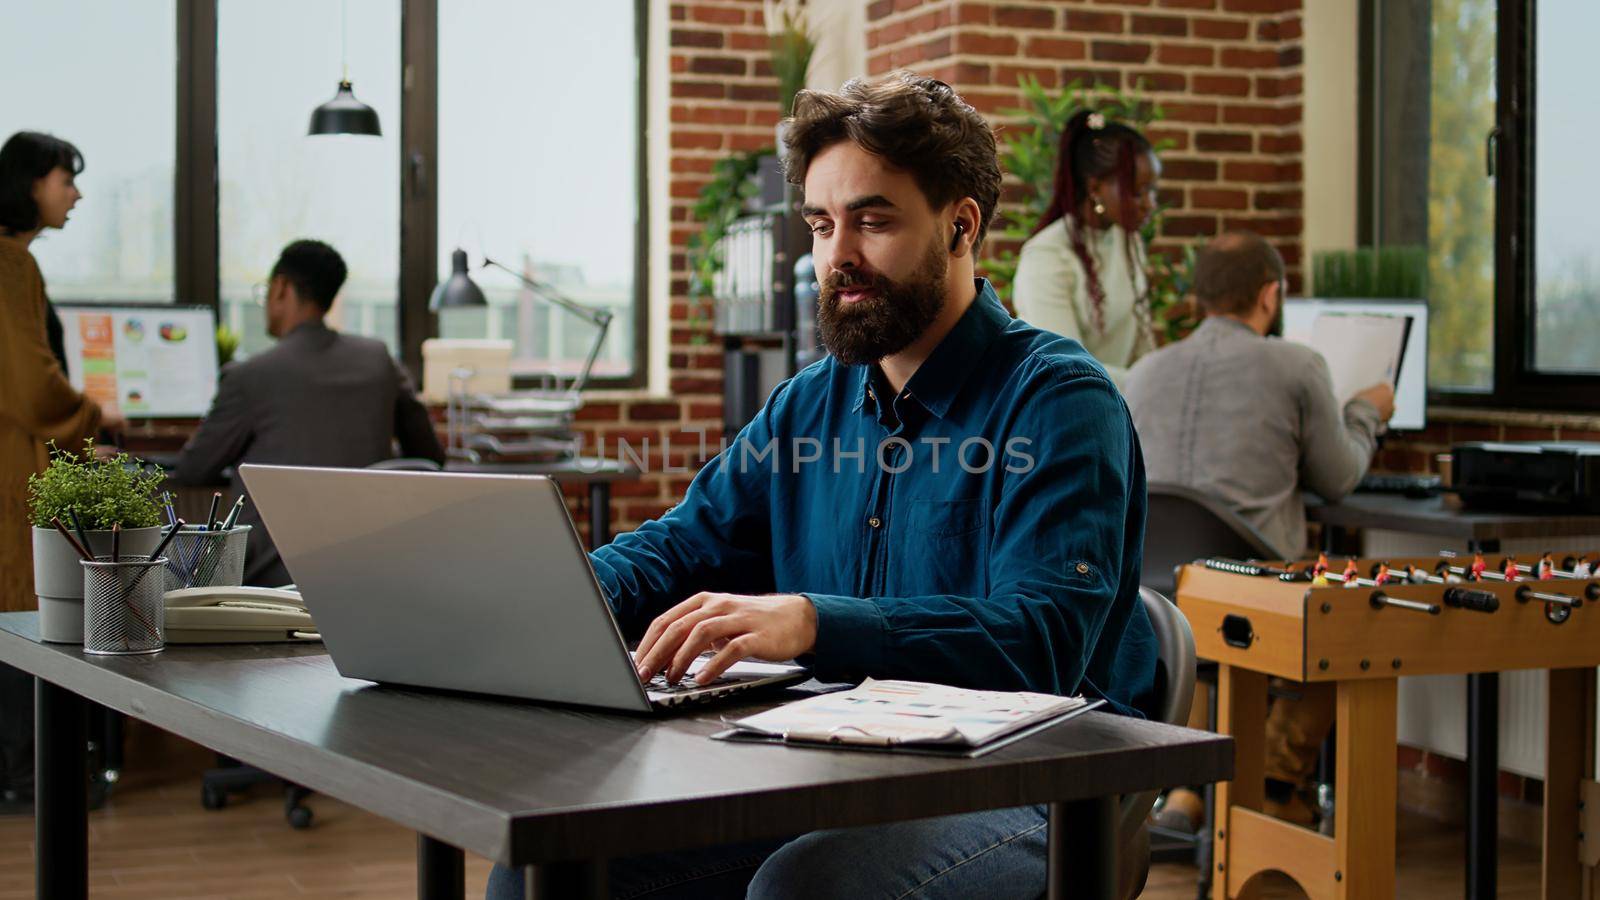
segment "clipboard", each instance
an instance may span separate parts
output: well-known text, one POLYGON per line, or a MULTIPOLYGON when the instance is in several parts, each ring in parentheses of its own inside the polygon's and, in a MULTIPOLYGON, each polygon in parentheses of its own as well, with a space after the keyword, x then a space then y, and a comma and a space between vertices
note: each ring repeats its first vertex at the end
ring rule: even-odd
MULTIPOLYGON (((956 758, 977 758, 1049 729, 1105 705, 1103 698, 1088 701, 1053 715, 1029 723, 1021 728, 975 746, 956 743, 903 742, 861 734, 852 736, 850 728, 836 729, 830 734, 765 733, 741 727, 731 727, 711 735, 711 739, 732 742, 780 745, 806 749, 888 752, 956 758)), ((734 725, 730 720, 724 719, 725 724, 734 725)))

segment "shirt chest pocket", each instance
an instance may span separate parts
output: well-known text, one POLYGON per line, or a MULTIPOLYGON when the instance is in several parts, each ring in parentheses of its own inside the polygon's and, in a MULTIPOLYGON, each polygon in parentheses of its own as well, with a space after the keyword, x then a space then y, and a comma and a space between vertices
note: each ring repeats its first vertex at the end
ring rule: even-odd
POLYGON ((962 499, 958 500, 912 500, 908 527, 912 532, 931 537, 957 537, 981 531, 985 522, 982 501, 977 499, 962 499))
POLYGON ((905 527, 905 552, 899 574, 900 592, 908 596, 938 594, 983 595, 988 591, 987 559, 989 539, 986 514, 981 499, 960 500, 913 500, 910 506, 905 527))

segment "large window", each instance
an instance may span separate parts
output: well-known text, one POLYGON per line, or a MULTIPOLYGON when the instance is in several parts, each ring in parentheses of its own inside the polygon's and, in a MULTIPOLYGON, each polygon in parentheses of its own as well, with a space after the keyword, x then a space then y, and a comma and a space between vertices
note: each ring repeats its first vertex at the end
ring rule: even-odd
POLYGON ((1421 245, 1427 247, 1430 315, 1429 378, 1434 388, 1480 391, 1492 388, 1494 367, 1495 229, 1495 184, 1486 166, 1486 139, 1496 122, 1495 50, 1497 33, 1495 0, 1381 0, 1375 4, 1368 74, 1375 88, 1376 114, 1370 225, 1373 243, 1421 245))
POLYGON ((343 257, 350 272, 328 320, 336 328, 381 339, 398 351, 396 306, 399 280, 399 101, 401 9, 397 0, 347 0, 348 27, 341 28, 341 6, 321 0, 277 0, 269 5, 249 0, 222 0, 218 8, 217 42, 219 262, 222 321, 242 333, 241 350, 250 353, 268 345, 262 308, 253 300, 254 286, 264 280, 284 245, 302 237, 329 242, 343 257), (332 97, 341 76, 341 30, 357 98, 378 111, 383 137, 306 135, 312 109, 332 97))
POLYGON ((57 0, 10 5, 3 18, 9 40, 0 62, 0 128, 51 131, 79 145, 89 165, 78 182, 86 195, 65 231, 50 233, 33 244, 53 296, 60 300, 171 301, 212 305, 223 323, 240 332, 245 355, 270 345, 256 292, 284 245, 302 236, 324 240, 340 250, 351 271, 330 318, 342 330, 378 337, 415 368, 423 339, 434 333, 511 338, 520 373, 572 372, 593 342, 594 326, 522 293, 513 278, 493 271, 475 272, 492 304, 488 312, 438 323, 427 311, 428 295, 458 244, 478 263, 487 254, 614 316, 590 383, 615 386, 642 384, 645 347, 643 96, 645 0, 592 0, 586 3, 431 0, 57 0), (381 138, 307 136, 311 110, 332 97, 346 65, 357 97, 380 114, 381 138))
MULTIPOLYGON (((625 378, 633 372, 636 282, 640 121, 634 0, 591 0, 585 3, 529 3, 524 0, 479 0, 471 4, 442 4, 439 15, 438 190, 439 278, 449 275, 451 250, 460 245, 476 261, 484 254, 547 283, 583 305, 610 310, 615 316, 593 374, 625 378)), ((532 295, 507 274, 491 270, 475 275, 491 306, 485 311, 452 311, 440 317, 441 335, 501 338, 515 341, 513 371, 519 374, 574 371, 584 361, 594 337, 594 326, 532 295)))
POLYGON ((1364 161, 1364 239, 1379 244, 1425 244, 1429 254, 1430 386, 1435 401, 1482 406, 1600 410, 1600 362, 1590 350, 1593 324, 1600 315, 1600 242, 1589 222, 1586 156, 1600 132, 1589 114, 1584 62, 1591 49, 1585 42, 1600 30, 1600 6, 1585 0, 1364 0, 1367 137, 1364 161))
POLYGON ((1535 366, 1539 371, 1600 374, 1600 355, 1595 352, 1596 323, 1600 323, 1600 232, 1595 228, 1593 174, 1588 157, 1600 143, 1600 121, 1594 116, 1588 56, 1600 31, 1600 5, 1591 0, 1541 0, 1537 8, 1534 92, 1537 112, 1533 137, 1534 183, 1533 234, 1535 327, 1533 335, 1535 366))
POLYGON ((47 231, 31 245, 55 301, 173 301, 173 224, 176 40, 175 0, 128 3, 123 0, 57 0, 49 3, 17 3, 6 6, 4 51, 0 53, 0 118, 0 142, 17 130, 44 131, 73 142, 82 152, 87 166, 76 182, 84 195, 63 231, 47 231))

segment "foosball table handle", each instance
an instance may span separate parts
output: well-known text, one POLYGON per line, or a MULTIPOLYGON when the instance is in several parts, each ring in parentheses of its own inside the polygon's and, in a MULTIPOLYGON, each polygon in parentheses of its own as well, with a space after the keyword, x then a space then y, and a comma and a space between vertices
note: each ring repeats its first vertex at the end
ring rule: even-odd
POLYGON ((1454 608, 1490 613, 1497 611, 1499 607, 1499 599, 1497 595, 1491 592, 1482 590, 1458 587, 1451 587, 1444 591, 1443 598, 1446 604, 1454 608))
POLYGON ((1390 597, 1381 591, 1374 591, 1369 599, 1371 606, 1375 609, 1381 609, 1388 607, 1426 613, 1430 615, 1440 615, 1441 607, 1437 604, 1399 598, 1390 597))

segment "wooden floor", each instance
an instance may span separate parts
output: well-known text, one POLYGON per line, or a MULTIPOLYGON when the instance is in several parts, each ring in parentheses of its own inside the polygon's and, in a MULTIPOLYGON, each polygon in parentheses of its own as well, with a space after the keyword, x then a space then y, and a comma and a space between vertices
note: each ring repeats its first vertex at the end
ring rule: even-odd
MULTIPOLYGON (((160 898, 233 898, 248 900, 275 898, 340 898, 344 900, 387 900, 415 895, 415 835, 399 827, 324 796, 310 799, 316 823, 306 831, 291 830, 283 819, 281 794, 262 787, 220 811, 205 811, 199 804, 199 775, 212 759, 210 752, 150 728, 130 728, 127 769, 106 807, 90 816, 91 895, 98 900, 154 900, 160 898)), ((1411 900, 1463 897, 1461 836, 1426 820, 1401 816, 1397 896, 1411 900)), ((33 819, 3 816, 0 820, 0 900, 33 897, 33 819)), ((1531 900, 1538 897, 1538 852, 1526 846, 1506 845, 1501 848, 1500 897, 1531 900)), ((1195 868, 1169 864, 1154 867, 1144 897, 1154 900, 1189 900, 1195 896, 1195 868)), ((489 866, 487 860, 467 856, 467 897, 482 897, 489 866)), ((1305 896, 1285 879, 1271 884, 1264 895, 1272 900, 1305 896)))

